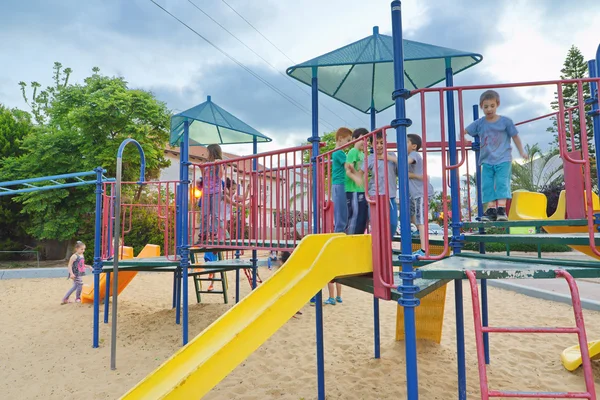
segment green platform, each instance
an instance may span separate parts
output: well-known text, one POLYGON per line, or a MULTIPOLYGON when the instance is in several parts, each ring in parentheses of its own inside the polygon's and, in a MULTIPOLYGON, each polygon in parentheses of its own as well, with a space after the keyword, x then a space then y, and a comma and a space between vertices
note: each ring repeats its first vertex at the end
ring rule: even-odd
POLYGON ((535 227, 537 228, 545 226, 587 226, 588 222, 587 219, 574 219, 572 220, 529 220, 507 221, 479 222, 464 222, 461 226, 465 229, 489 228, 494 227, 502 228, 519 227, 535 227))
MULTIPOLYGON (((336 282, 368 293, 373 293, 373 278, 371 274, 367 275, 363 275, 336 279, 336 282)), ((414 295, 418 298, 421 298, 450 282, 450 279, 416 279, 413 283, 421 289, 414 295)), ((391 293, 392 300, 397 301, 402 297, 401 293, 396 290, 392 290, 391 293)), ((402 283, 397 273, 394 273, 394 285, 399 287, 402 283)))
MULTIPOLYGON (((514 244, 530 243, 535 244, 551 244, 574 245, 580 245, 585 246, 589 245, 589 237, 588 233, 570 233, 566 234, 538 234, 534 235, 528 234, 469 234, 465 235, 464 240, 468 242, 499 243, 514 244)), ((595 241, 596 245, 600 246, 600 233, 595 233, 595 241)))
POLYGON ((464 254, 459 256, 449 257, 420 268, 423 279, 466 279, 465 271, 470 270, 475 272, 478 279, 545 279, 556 278, 556 269, 564 269, 576 278, 600 278, 600 263, 588 262, 582 262, 578 263, 554 260, 550 263, 543 260, 535 259, 504 257, 483 257, 464 254))

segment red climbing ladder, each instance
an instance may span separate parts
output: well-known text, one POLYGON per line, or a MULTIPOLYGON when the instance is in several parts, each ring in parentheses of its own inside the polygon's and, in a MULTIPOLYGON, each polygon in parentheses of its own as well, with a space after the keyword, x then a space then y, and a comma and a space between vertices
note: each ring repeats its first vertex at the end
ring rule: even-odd
POLYGON ((482 323, 478 289, 475 271, 465 271, 470 283, 472 298, 478 363, 481 394, 481 400, 487 400, 492 397, 515 398, 559 398, 572 399, 579 398, 596 400, 592 368, 588 350, 586 333, 578 288, 574 279, 569 273, 563 270, 555 270, 556 277, 562 277, 567 281, 570 290, 576 323, 576 327, 558 327, 554 328, 542 327, 484 327, 482 323), (488 386, 486 365, 485 361, 483 333, 577 333, 582 356, 584 376, 587 392, 534 392, 490 390, 488 386))

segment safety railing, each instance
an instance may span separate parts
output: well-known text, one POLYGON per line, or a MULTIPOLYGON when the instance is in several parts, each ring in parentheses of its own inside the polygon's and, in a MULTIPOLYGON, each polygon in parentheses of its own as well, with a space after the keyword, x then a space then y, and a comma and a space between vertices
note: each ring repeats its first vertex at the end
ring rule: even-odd
POLYGON ((312 233, 311 217, 313 185, 310 161, 311 145, 302 146, 237 158, 191 165, 191 175, 195 189, 189 214, 190 222, 190 241, 194 246, 213 247, 224 249, 254 249, 277 250, 294 248, 303 236, 312 233))
MULTIPOLYGON (((179 181, 150 181, 141 185, 136 182, 122 182, 121 220, 121 234, 120 243, 125 247, 131 242, 128 237, 136 223, 144 222, 151 225, 155 223, 159 232, 162 232, 161 243, 154 244, 160 244, 163 250, 163 255, 170 259, 174 259, 177 255, 177 247, 175 238, 176 226, 176 196, 179 185, 179 181)), ((114 200, 114 182, 104 184, 102 219, 102 249, 101 258, 106 259, 114 257, 113 240, 114 235, 113 231, 116 215, 114 200)))
MULTIPOLYGON (((427 94, 437 95, 439 99, 439 110, 442 162, 442 197, 447 200, 448 174, 464 165, 469 169, 466 142, 464 135, 465 131, 463 101, 464 93, 470 91, 479 91, 491 89, 507 89, 544 86, 554 88, 557 94, 558 110, 548 114, 517 123, 519 125, 550 117, 556 117, 557 123, 558 143, 559 153, 564 162, 581 166, 583 178, 583 193, 576 194, 585 200, 583 205, 587 211, 585 215, 588 221, 589 243, 593 253, 600 256, 600 252, 595 245, 595 219, 593 210, 592 175, 589 150, 587 140, 587 122, 585 116, 591 103, 584 98, 583 84, 600 84, 600 78, 586 78, 582 79, 558 80, 488 85, 480 85, 418 89, 411 92, 411 96, 419 95, 421 106, 421 135, 423 142, 424 176, 427 166, 427 138, 426 103, 425 98, 427 94), (453 165, 448 163, 449 146, 446 137, 446 126, 444 93, 455 93, 458 104, 458 121, 459 129, 456 142, 457 162, 453 165), (563 92, 564 85, 575 86, 576 96, 570 100, 576 105, 566 107, 563 92), (580 126, 579 131, 580 137, 578 149, 576 145, 576 133, 574 129, 573 116, 575 110, 579 116, 580 126)), ((422 259, 432 260, 447 255, 448 250, 447 201, 443 201, 444 215, 444 250, 442 255, 432 257, 426 248, 427 256, 422 259)), ((461 204, 460 179, 457 190, 452 193, 460 197, 457 204, 461 204)), ((470 205, 470 186, 467 178, 467 197, 470 205)), ((425 184, 424 192, 428 190, 425 184)))

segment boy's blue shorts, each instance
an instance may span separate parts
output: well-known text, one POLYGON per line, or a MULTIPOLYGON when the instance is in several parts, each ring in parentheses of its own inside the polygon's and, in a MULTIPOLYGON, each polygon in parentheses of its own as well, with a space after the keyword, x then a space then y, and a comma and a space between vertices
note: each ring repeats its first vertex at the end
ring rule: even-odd
POLYGON ((508 199, 512 198, 511 191, 511 184, 512 162, 505 162, 497 165, 482 164, 481 174, 482 196, 482 201, 485 203, 491 202, 500 199, 508 199))

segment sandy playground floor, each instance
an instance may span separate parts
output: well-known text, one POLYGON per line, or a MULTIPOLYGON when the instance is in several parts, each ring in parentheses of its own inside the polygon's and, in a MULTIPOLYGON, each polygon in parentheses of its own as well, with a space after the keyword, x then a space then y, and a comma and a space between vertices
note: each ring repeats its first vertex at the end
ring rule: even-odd
MULTIPOLYGON (((92 306, 79 304, 59 305, 60 298, 70 285, 65 279, 48 279, 0 281, 0 391, 2 399, 116 399, 166 359, 180 346, 181 330, 174 322, 174 312, 171 308, 172 275, 160 273, 138 275, 120 297, 117 372, 109 369, 110 348, 109 325, 101 324, 101 345, 99 349, 91 349, 92 306)), ((394 340, 396 303, 381 302, 381 360, 373 360, 372 327, 372 296, 354 289, 344 288, 344 304, 324 308, 327 399, 382 399, 405 398, 404 344, 394 340)), ((314 308, 307 306, 302 309, 303 315, 292 319, 257 351, 207 395, 205 399, 315 399, 316 395, 314 308)), ((584 387, 581 369, 572 374, 562 368, 559 355, 563 348, 576 343, 575 335, 526 335, 496 334, 491 337, 492 364, 489 368, 490 384, 494 389, 563 390, 581 391, 584 387)), ((420 398, 428 400, 457 398, 453 290, 449 286, 442 345, 423 342, 419 344, 420 398)), ((552 325, 569 326, 573 324, 572 311, 568 306, 527 297, 490 287, 490 324, 498 326, 552 325)), ((232 305, 222 305, 222 295, 203 296, 206 303, 196 305, 194 295, 190 292, 190 337, 195 336, 232 305)), ((478 381, 470 299, 465 288, 466 337, 469 399, 479 398, 478 381)), ((600 338, 600 313, 587 311, 585 315, 590 340, 600 338)), ((597 384, 600 389, 600 361, 593 366, 597 384)), ((247 282, 242 281, 242 295, 250 292, 247 282)), ((260 270, 264 280, 270 271, 260 270)))

